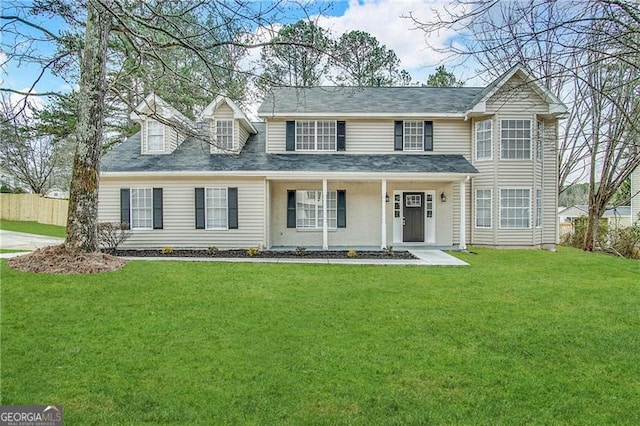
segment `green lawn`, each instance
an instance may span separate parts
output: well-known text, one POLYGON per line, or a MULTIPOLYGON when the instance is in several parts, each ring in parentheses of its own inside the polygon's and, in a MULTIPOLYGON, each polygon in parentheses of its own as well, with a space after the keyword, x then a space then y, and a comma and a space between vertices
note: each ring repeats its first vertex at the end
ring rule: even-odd
POLYGON ((0 223, 0 229, 11 231, 28 233, 40 235, 64 238, 66 237, 66 227, 61 226, 49 225, 31 221, 12 221, 2 220, 0 223))
POLYGON ((558 252, 477 250, 479 255, 459 254, 471 267, 397 267, 330 265, 239 264, 187 262, 132 262, 119 272, 90 276, 59 276, 19 273, 1 265, 1 346, 2 405, 63 404, 66 424, 138 424, 143 423, 240 424, 640 424, 640 262, 563 248, 558 252))

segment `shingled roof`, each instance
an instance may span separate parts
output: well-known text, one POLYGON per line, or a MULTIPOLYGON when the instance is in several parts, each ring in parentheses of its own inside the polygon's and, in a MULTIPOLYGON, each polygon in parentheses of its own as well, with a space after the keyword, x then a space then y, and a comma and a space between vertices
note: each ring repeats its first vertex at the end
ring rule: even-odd
POLYGON ((471 108, 479 95, 486 90, 481 87, 309 87, 305 88, 285 87, 274 87, 266 96, 258 111, 258 116, 267 117, 276 115, 309 114, 386 114, 412 114, 419 113, 424 115, 433 114, 463 114, 471 108))
POLYGON ((240 154, 210 154, 208 145, 204 142, 190 138, 184 141, 173 153, 166 155, 141 155, 140 150, 140 133, 132 136, 122 143, 109 151, 103 156, 101 168, 103 172, 235 172, 360 172, 401 173, 434 173, 473 174, 478 172, 462 155, 437 155, 431 154, 413 155, 399 154, 377 155, 345 154, 336 153, 329 155, 303 154, 266 154, 265 149, 265 123, 253 123, 258 131, 257 135, 251 135, 240 154))

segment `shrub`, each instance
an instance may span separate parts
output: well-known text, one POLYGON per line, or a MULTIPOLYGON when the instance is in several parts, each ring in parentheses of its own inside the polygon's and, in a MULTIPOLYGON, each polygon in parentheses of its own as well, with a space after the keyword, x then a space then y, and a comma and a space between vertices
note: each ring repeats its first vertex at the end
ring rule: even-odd
POLYGON ((168 246, 161 248, 161 253, 164 254, 172 254, 174 250, 172 247, 168 246))
POLYGON ((632 227, 612 229, 609 236, 610 244, 610 248, 618 254, 624 257, 638 259, 640 258, 640 226, 636 225, 632 227))
POLYGON ((297 246, 295 250, 296 255, 298 256, 302 256, 304 255, 306 251, 306 247, 302 246, 297 246))
POLYGON ((211 246, 207 248, 209 249, 207 250, 209 255, 216 255, 219 251, 219 249, 215 246, 211 246))
POLYGON ((128 222, 100 222, 97 226, 98 241, 101 246, 107 250, 114 252, 120 244, 129 238, 131 234, 128 222))
POLYGON ((347 256, 349 258, 356 258, 357 256, 357 252, 355 250, 351 249, 349 251, 348 249, 347 256))
POLYGON ((387 245, 383 250, 387 255, 391 255, 393 252, 393 247, 391 245, 387 245))
MULTIPOLYGON (((588 223, 588 218, 584 217, 576 219, 573 223, 573 231, 564 235, 561 239, 561 244, 579 248, 583 248, 584 240, 588 223)), ((596 239, 596 246, 602 248, 606 246, 609 230, 606 221, 601 221, 598 228, 596 239)))
POLYGON ((250 257, 252 257, 260 254, 261 252, 262 251, 258 248, 250 248, 246 250, 246 255, 250 257))

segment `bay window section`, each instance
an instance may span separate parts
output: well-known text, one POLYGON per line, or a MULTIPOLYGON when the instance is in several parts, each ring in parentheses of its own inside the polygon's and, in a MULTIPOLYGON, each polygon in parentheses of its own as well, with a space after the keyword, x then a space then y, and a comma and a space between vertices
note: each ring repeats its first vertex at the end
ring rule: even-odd
POLYGON ((531 207, 531 197, 529 189, 518 189, 511 188, 507 189, 501 189, 500 196, 500 228, 522 229, 530 227, 531 207))
POLYGON ((506 159, 527 160, 531 159, 531 120, 501 120, 501 158, 506 159))
POLYGON ((492 160, 492 120, 488 119, 476 123, 475 128, 476 132, 476 160, 492 160))
POLYGON ((476 228, 492 228, 492 193, 491 189, 477 189, 476 192, 476 199, 475 197, 476 205, 476 228))

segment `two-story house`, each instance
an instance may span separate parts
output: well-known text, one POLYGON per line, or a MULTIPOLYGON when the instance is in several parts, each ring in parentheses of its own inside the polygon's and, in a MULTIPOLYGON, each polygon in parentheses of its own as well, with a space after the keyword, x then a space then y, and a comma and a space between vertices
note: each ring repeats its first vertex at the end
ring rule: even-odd
POLYGON ((519 67, 515 67, 486 87, 439 88, 419 87, 344 87, 274 88, 257 111, 263 121, 252 123, 231 99, 219 96, 206 108, 196 124, 151 94, 132 116, 141 123, 141 131, 107 153, 103 158, 99 194, 99 221, 128 221, 133 234, 123 246, 133 248, 173 248, 319 247, 323 248, 428 246, 466 248, 467 244, 500 247, 555 247, 557 240, 557 125, 567 107, 519 67))

